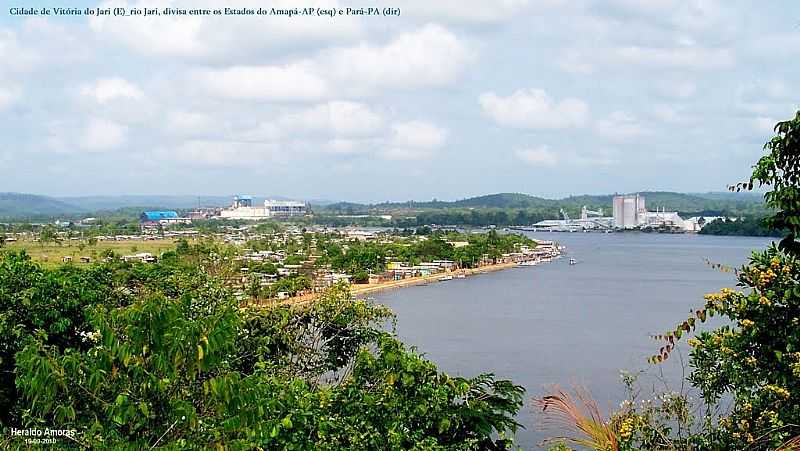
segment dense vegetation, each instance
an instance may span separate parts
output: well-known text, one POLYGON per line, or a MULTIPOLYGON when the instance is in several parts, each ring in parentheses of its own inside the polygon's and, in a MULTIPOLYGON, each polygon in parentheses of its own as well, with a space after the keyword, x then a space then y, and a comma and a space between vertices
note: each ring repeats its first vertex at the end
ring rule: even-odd
MULTIPOLYGON (((452 202, 436 201, 424 202, 384 203, 371 205, 348 203, 332 204, 315 209, 317 223, 333 225, 346 225, 350 223, 365 225, 400 227, 414 227, 432 224, 478 226, 517 226, 528 225, 546 219, 561 219, 560 210, 564 209, 572 218, 579 217, 581 208, 586 205, 590 210, 603 210, 607 215, 611 215, 613 195, 592 195, 574 196, 561 199, 546 199, 518 193, 505 193, 476 197, 452 202), (392 215, 392 220, 382 220, 377 215, 392 215), (337 217, 337 215, 360 216, 366 217, 337 217)), ((724 194, 720 193, 698 194, 687 194, 667 192, 643 192, 648 206, 675 211, 686 217, 699 215, 708 216, 721 215, 742 216, 763 215, 767 212, 760 197, 742 193, 724 194)))
POLYGON ((510 444, 504 437, 519 426, 512 418, 522 404, 522 388, 488 374, 469 379, 448 376, 382 329, 392 314, 383 307, 350 298, 346 287, 337 286, 310 307, 277 306, 266 310, 241 306, 219 282, 221 257, 209 243, 191 249, 183 246, 154 265, 128 264, 117 260, 83 269, 67 265, 45 270, 22 253, 3 252, 0 257, 0 407, 3 432, 1 447, 22 447, 24 443, 8 434, 9 428, 48 427, 76 430, 74 438, 60 440, 58 447, 87 447, 105 449, 310 449, 504 449, 510 444))
POLYGON ((766 226, 764 222, 764 218, 746 217, 734 220, 728 219, 718 219, 704 226, 699 233, 710 235, 722 235, 727 236, 731 235, 748 236, 761 236, 780 237, 785 235, 785 230, 780 230, 772 229, 766 226))
POLYGON ((346 248, 340 243, 320 239, 318 246, 324 255, 317 263, 322 264, 330 264, 334 270, 355 274, 362 271, 369 272, 380 272, 385 270, 388 261, 406 262, 412 265, 437 260, 451 260, 466 268, 475 267, 486 258, 493 262, 504 253, 513 252, 520 244, 535 248, 536 242, 524 236, 513 234, 500 234, 492 230, 485 234, 472 234, 435 232, 421 240, 407 241, 399 240, 391 243, 375 242, 354 242, 346 244, 346 248), (460 242, 466 245, 455 247, 452 243, 460 242))

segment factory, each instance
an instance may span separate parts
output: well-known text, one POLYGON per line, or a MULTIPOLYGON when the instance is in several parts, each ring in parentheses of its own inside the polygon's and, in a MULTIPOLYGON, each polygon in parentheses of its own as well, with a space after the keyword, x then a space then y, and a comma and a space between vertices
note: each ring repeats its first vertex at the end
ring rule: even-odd
POLYGON ((675 232, 683 232, 688 231, 686 223, 676 212, 668 212, 664 210, 648 211, 646 207, 645 198, 638 193, 630 195, 618 195, 613 198, 613 220, 615 228, 625 230, 636 229, 646 231, 675 232))
POLYGON ((238 195, 234 197, 231 207, 222 210, 219 217, 225 219, 250 220, 259 220, 281 218, 297 217, 306 215, 308 210, 305 203, 295 201, 265 200, 262 206, 253 206, 253 196, 248 196, 238 195))
POLYGON ((613 197, 612 206, 612 216, 604 216, 602 209, 595 211, 588 210, 586 206, 582 207, 580 219, 573 219, 562 209, 560 213, 564 219, 544 220, 522 230, 571 232, 582 231, 600 231, 604 232, 630 230, 639 230, 647 232, 663 232, 674 233, 697 232, 706 224, 714 221, 717 217, 695 217, 685 220, 676 212, 669 212, 664 210, 648 211, 646 205, 645 197, 638 194, 618 195, 613 197))
POLYGON ((191 224, 191 218, 181 217, 174 211, 145 211, 140 216, 140 224, 142 228, 147 228, 177 224, 191 224))

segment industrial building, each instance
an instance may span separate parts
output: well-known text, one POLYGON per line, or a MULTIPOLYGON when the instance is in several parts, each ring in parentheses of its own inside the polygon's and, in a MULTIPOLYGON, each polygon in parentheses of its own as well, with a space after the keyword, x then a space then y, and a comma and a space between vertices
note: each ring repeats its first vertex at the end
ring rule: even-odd
POLYGON ((307 212, 307 207, 305 203, 293 201, 265 200, 264 205, 265 211, 272 217, 289 217, 304 216, 307 212))
POLYGON ((646 220, 647 211, 645 204, 645 198, 636 193, 635 195, 622 195, 613 197, 613 215, 614 227, 618 229, 630 229, 639 228, 646 220))
POLYGON ((669 212, 664 210, 648 211, 646 207, 645 197, 639 194, 615 195, 612 202, 613 214, 610 218, 603 215, 602 209, 598 211, 589 211, 585 205, 582 209, 580 219, 571 219, 562 208, 561 213, 563 219, 541 221, 529 227, 520 228, 524 230, 541 231, 559 231, 566 232, 589 231, 634 230, 666 232, 699 232, 704 225, 714 221, 717 217, 695 217, 685 220, 676 212, 669 212))
POLYGON ((164 226, 174 224, 191 224, 191 219, 189 218, 180 217, 176 211, 145 211, 140 216, 140 224, 143 228, 150 227, 164 226))
POLYGON ((242 196, 238 195, 234 197, 231 207, 224 209, 220 212, 220 217, 226 219, 251 220, 259 220, 275 218, 282 218, 302 216, 306 215, 308 210, 305 203, 293 201, 265 200, 263 206, 253 206, 253 200, 252 196, 242 196))

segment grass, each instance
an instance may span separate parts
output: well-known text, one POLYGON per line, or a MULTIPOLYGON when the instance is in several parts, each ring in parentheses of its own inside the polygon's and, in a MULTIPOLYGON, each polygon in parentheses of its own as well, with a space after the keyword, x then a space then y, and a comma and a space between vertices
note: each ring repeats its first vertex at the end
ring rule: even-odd
POLYGON ((92 262, 97 261, 107 250, 111 250, 117 254, 124 255, 147 252, 157 256, 164 252, 175 248, 176 239, 169 239, 110 241, 99 241, 94 245, 88 245, 84 240, 82 250, 80 241, 67 241, 60 244, 48 243, 43 245, 33 241, 20 241, 7 244, 1 249, 15 251, 24 250, 31 256, 32 260, 39 262, 46 266, 54 266, 62 264, 62 257, 71 256, 74 264, 86 264, 80 262, 80 257, 90 257, 92 262))
POLYGON ((610 422, 605 420, 597 403, 586 389, 581 387, 575 387, 575 396, 557 387, 553 387, 551 394, 542 398, 534 399, 534 405, 542 410, 546 426, 552 426, 564 430, 570 435, 552 438, 548 440, 553 443, 562 442, 568 442, 591 450, 612 451, 617 451, 620 447, 614 427, 610 422))

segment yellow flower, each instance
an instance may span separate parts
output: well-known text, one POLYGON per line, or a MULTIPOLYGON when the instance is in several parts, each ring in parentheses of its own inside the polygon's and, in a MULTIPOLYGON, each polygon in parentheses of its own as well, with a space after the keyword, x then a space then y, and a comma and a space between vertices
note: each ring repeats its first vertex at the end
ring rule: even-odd
POLYGON ((752 320, 746 319, 743 320, 741 320, 740 324, 741 322, 742 327, 751 327, 755 325, 755 324, 752 320))
POLYGON ((759 299, 759 304, 766 306, 770 306, 771 305, 771 301, 766 297, 765 296, 761 296, 759 299))
POLYGON ((771 384, 764 386, 765 390, 774 394, 781 398, 786 399, 790 398, 790 393, 787 389, 773 384, 771 384))
POLYGON ((634 427, 634 419, 631 417, 627 417, 622 421, 620 425, 619 430, 620 437, 624 440, 629 439, 632 435, 634 427))
POLYGON ((692 347, 696 347, 700 345, 701 343, 700 341, 695 338, 692 338, 687 341, 688 345, 692 347))

